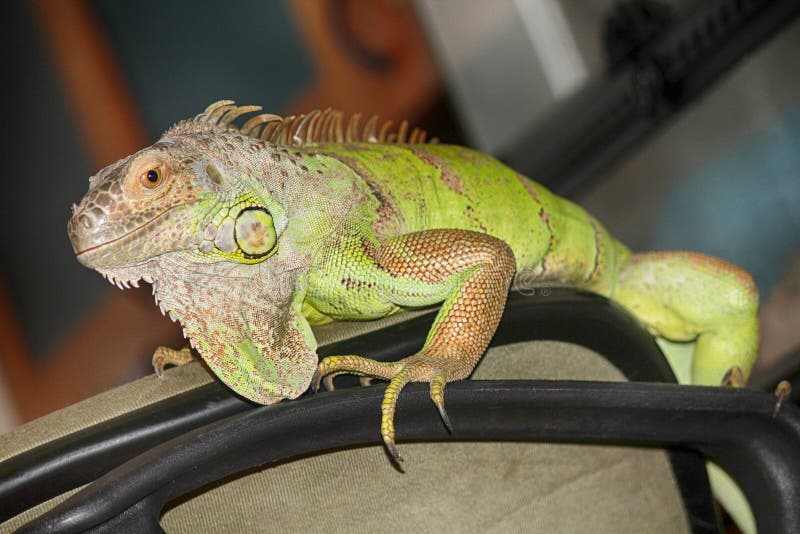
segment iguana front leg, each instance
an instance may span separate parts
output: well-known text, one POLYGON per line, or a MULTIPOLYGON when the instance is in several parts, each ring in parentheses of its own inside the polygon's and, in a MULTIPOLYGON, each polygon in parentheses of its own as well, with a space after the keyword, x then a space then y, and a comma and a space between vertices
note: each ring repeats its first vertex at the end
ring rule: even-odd
POLYGON ((155 373, 160 380, 164 375, 164 370, 167 365, 179 366, 186 365, 194 360, 190 346, 187 345, 180 349, 175 349, 165 346, 160 346, 156 348, 152 357, 152 365, 155 373))
POLYGON ((367 256, 372 260, 370 277, 375 279, 388 300, 399 306, 416 306, 444 301, 422 348, 417 354, 392 363, 384 363, 352 355, 327 357, 320 362, 313 383, 315 388, 326 375, 348 373, 389 380, 382 406, 381 436, 395 460, 403 461, 395 446, 395 433, 393 421, 397 399, 403 387, 410 382, 430 382, 431 397, 448 427, 449 423, 444 407, 444 388, 446 382, 466 378, 484 353, 496 329, 502 314, 510 284, 515 272, 515 261, 511 249, 503 241, 485 234, 470 231, 441 229, 418 232, 391 239, 367 252, 367 256))

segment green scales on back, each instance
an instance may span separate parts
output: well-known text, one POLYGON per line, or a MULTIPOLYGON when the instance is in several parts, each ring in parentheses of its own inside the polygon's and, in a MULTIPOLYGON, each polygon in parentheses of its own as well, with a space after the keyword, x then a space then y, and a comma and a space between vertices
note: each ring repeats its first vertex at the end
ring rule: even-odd
MULTIPOLYGON (((313 157, 323 159, 329 169, 341 165, 342 171, 367 191, 368 200, 365 214, 378 239, 429 229, 461 229, 490 234, 504 240, 514 252, 518 272, 526 274, 525 279, 540 284, 568 285, 589 289, 607 296, 611 295, 616 272, 629 254, 626 248, 611 237, 598 221, 574 203, 556 196, 542 186, 515 172, 487 155, 461 146, 433 144, 379 144, 362 142, 326 144, 309 149, 313 157)), ((350 310, 337 312, 320 303, 335 318, 349 318, 350 310)), ((401 309, 395 306, 376 310, 374 318, 401 309)), ((309 314, 315 322, 325 321, 309 309, 309 314)), ((317 307, 315 299, 308 304, 317 307)))

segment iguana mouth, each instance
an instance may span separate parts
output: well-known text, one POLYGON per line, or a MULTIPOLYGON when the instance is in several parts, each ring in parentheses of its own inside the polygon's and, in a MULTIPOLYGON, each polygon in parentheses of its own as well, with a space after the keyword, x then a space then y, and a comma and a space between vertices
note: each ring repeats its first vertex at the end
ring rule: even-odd
POLYGON ((127 232, 120 236, 110 240, 105 241, 101 243, 81 250, 76 252, 76 257, 102 248, 120 241, 142 230, 157 221, 174 208, 174 207, 166 210, 139 226, 127 232))

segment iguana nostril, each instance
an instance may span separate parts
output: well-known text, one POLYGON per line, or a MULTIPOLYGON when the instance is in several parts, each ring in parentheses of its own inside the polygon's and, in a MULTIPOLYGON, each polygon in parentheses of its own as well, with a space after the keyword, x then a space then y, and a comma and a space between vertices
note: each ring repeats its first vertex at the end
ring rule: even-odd
POLYGON ((94 226, 94 218, 85 213, 78 216, 78 222, 82 225, 84 229, 89 230, 94 226))

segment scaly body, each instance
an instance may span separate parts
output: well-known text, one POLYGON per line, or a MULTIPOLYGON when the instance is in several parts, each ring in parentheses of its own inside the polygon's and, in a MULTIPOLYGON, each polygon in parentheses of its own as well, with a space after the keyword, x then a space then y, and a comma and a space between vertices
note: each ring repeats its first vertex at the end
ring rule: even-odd
POLYGON ((258 109, 223 101, 168 131, 158 143, 99 172, 70 222, 70 236, 80 261, 117 281, 151 281, 159 304, 183 325, 185 334, 216 374, 237 393, 264 404, 298 396, 311 382, 348 372, 391 381, 383 404, 382 437, 395 456, 393 414, 398 393, 409 380, 430 382, 432 399, 447 422, 444 406, 444 383, 468 376, 492 338, 515 275, 519 284, 565 285, 590 290, 619 302, 657 336, 675 341, 695 341, 691 382, 718 385, 731 369, 746 376, 754 361, 758 344, 757 293, 750 276, 739 268, 706 256, 687 252, 632 254, 585 211, 483 154, 462 147, 419 143, 419 131, 406 138, 405 125, 396 134, 378 133, 373 119, 360 128, 357 120, 343 127, 340 114, 326 112, 283 121, 263 114, 236 128, 231 122, 239 115, 258 109), (339 320, 368 320, 390 315, 403 309, 442 304, 422 351, 392 363, 380 363, 353 355, 332 356, 318 363, 310 324, 339 320))

